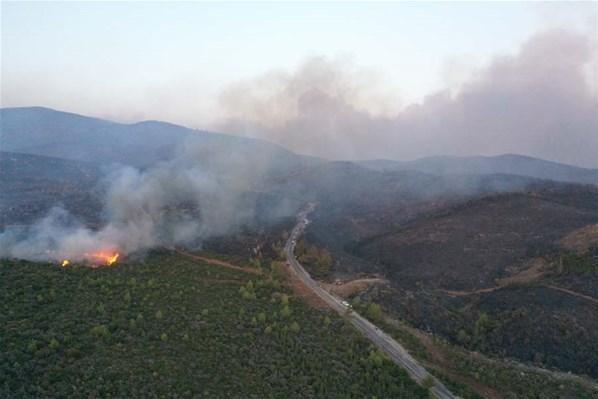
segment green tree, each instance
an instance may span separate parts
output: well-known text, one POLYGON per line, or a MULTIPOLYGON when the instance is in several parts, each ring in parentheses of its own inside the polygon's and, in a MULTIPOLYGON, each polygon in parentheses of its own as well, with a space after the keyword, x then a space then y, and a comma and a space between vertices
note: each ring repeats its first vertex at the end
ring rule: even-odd
POLYGON ((54 350, 58 349, 60 345, 58 340, 54 337, 50 340, 49 347, 54 350))
POLYGON ((286 318, 290 317, 291 313, 292 313, 290 308, 288 307, 290 306, 284 306, 281 311, 281 317, 282 315, 285 319, 286 318))
POLYGON ((489 316, 485 313, 483 312, 479 315, 478 319, 475 324, 474 331, 476 337, 482 337, 490 330, 492 323, 489 316))
POLYGON ((429 374, 422 380, 422 387, 426 388, 424 389, 428 389, 432 388, 435 385, 433 377, 429 374))
POLYGON ((460 329, 457 336, 457 339, 461 344, 465 344, 469 343, 470 339, 470 337, 464 329, 460 329))
POLYGON ((280 280, 284 279, 285 275, 284 267, 284 263, 276 261, 272 261, 270 266, 271 272, 271 278, 275 280, 280 280))
POLYGON ((264 323, 266 320, 266 314, 264 312, 260 312, 257 317, 259 322, 262 323, 264 323))
POLYGON ((27 350, 31 353, 32 353, 36 352, 37 348, 37 342, 35 340, 31 340, 28 344, 27 346, 27 350))
POLYGON ((381 367, 383 364, 384 357, 380 351, 376 349, 377 350, 371 350, 369 354, 369 360, 373 365, 377 367, 381 367))
POLYGON ((370 303, 367 310, 367 314, 372 320, 377 321, 381 321, 383 317, 382 311, 380 305, 377 304, 372 302, 373 303, 370 303))
POLYGON ((298 323, 295 321, 291 324, 290 329, 291 331, 295 333, 298 333, 300 331, 300 327, 298 323))
POLYGON ((95 336, 96 337, 108 337, 110 333, 108 329, 105 325, 100 324, 93 327, 90 331, 91 335, 95 336))

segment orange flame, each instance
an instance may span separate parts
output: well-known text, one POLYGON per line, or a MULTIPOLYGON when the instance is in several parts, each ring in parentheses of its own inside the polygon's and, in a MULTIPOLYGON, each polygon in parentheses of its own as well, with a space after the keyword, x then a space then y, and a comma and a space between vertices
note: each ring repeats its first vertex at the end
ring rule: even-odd
POLYGON ((106 261, 108 265, 111 265, 117 261, 119 257, 119 253, 116 253, 112 256, 107 258, 106 261))
POLYGON ((62 267, 68 267, 66 266, 70 265, 70 261, 68 259, 64 259, 61 264, 62 267))
POLYGON ((84 253, 85 257, 90 258, 93 260, 98 260, 108 266, 113 265, 118 259, 120 255, 118 252, 96 251, 97 252, 89 253, 84 253))

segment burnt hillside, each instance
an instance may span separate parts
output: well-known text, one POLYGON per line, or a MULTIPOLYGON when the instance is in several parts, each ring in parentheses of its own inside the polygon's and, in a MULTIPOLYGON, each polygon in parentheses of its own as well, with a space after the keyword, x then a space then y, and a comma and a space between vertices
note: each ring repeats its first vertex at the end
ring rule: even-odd
POLYGON ((418 281, 437 288, 452 289, 476 289, 494 285, 494 280, 505 276, 507 267, 521 264, 533 257, 547 255, 558 250, 558 241, 569 232, 589 224, 598 222, 598 189, 587 187, 563 187, 560 191, 553 188, 523 193, 510 193, 475 200, 450 208, 439 215, 416 220, 400 230, 365 239, 354 247, 354 254, 382 265, 384 272, 389 278, 399 281, 404 285, 413 285, 418 281))

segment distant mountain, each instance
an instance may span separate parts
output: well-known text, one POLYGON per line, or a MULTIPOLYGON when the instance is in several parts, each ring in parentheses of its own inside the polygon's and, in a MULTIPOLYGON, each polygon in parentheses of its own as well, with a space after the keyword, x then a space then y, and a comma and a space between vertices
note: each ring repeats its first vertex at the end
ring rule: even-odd
MULTIPOLYGON (((198 156, 217 153, 224 155, 219 160, 239 165, 249 161, 267 177, 278 177, 295 173, 301 169, 324 163, 319 159, 298 155, 279 146, 265 141, 197 130, 159 121, 147 121, 130 124, 124 124, 41 107, 0 108, 0 151, 31 154, 103 164, 114 163, 143 167, 172 158, 177 151, 191 143, 202 151, 196 151, 198 156)), ((588 184, 598 184, 598 170, 582 168, 525 156, 509 154, 491 157, 452 157, 444 156, 424 158, 406 162, 387 160, 375 160, 355 162, 359 166, 378 171, 401 171, 412 170, 435 175, 474 175, 503 174, 588 184)))
POLYGON ((125 124, 39 107, 5 108, 0 110, 0 151, 30 154, 97 163, 115 163, 143 167, 172 158, 182 148, 194 145, 194 153, 199 157, 207 154, 220 153, 233 163, 239 163, 246 159, 259 160, 262 166, 267 164, 267 170, 283 173, 318 161, 314 158, 299 156, 276 145, 264 141, 190 129, 169 123, 154 121, 125 124))
POLYGON ((541 179, 588 184, 598 184, 598 169, 588 169, 521 155, 507 154, 497 156, 453 157, 445 156, 429 157, 407 162, 387 160, 375 160, 359 162, 362 166, 381 171, 391 171, 414 170, 437 175, 470 174, 507 174, 532 177, 541 179))

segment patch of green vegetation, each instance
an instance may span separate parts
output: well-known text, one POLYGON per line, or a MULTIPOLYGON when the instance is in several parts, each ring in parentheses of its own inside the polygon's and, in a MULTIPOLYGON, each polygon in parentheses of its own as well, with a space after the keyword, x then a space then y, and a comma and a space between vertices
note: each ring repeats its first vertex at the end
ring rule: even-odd
MULTIPOLYGON (((524 371, 514 364, 494 360, 477 355, 473 355, 469 352, 440 339, 434 338, 434 344, 440 349, 451 364, 451 372, 472 378, 504 395, 505 398, 525 398, 598 399, 598 393, 588 386, 571 379, 555 378, 546 373, 538 371, 532 371, 528 368, 524 371)), ((386 316, 383 310, 380 316, 375 311, 373 316, 369 311, 373 302, 362 300, 358 297, 354 297, 351 303, 355 310, 368 318, 405 347, 416 359, 425 362, 430 360, 430 354, 419 338, 410 332, 410 328, 402 321, 394 320, 386 316)), ((526 314, 525 308, 518 308, 503 316, 498 320, 493 320, 485 313, 479 314, 471 336, 464 331, 460 335, 466 335, 468 341, 482 340, 486 333, 494 328, 503 318, 514 319, 522 317, 526 314)), ((450 377, 438 365, 433 365, 429 370, 447 386, 453 394, 463 398, 477 399, 481 397, 472 388, 461 383, 450 377)))
POLYGON ((211 265, 195 263, 186 258, 164 251, 150 254, 143 262, 123 262, 112 268, 59 267, 53 264, 0 260, 0 326, 0 397, 20 398, 45 397, 132 397, 325 398, 427 398, 426 390, 416 385, 401 368, 373 351, 369 343, 338 315, 312 309, 269 276, 261 277, 211 265))
POLYGON ((366 317, 378 326, 402 345, 414 356, 420 360, 428 360, 429 356, 427 351, 421 340, 411 333, 405 328, 399 324, 392 324, 387 321, 384 313, 379 305, 369 301, 362 301, 359 297, 355 297, 351 302, 353 307, 357 312, 366 317))
POLYGON ((566 253, 560 256, 558 266, 558 270, 559 274, 576 274, 590 276, 598 276, 598 249, 594 249, 583 254, 579 254, 572 252, 566 253))
POLYGON ((321 279, 328 277, 330 273, 333 262, 332 256, 328 250, 324 248, 320 248, 314 245, 307 243, 305 239, 300 239, 295 249, 295 253, 299 261, 314 278, 321 279))

